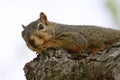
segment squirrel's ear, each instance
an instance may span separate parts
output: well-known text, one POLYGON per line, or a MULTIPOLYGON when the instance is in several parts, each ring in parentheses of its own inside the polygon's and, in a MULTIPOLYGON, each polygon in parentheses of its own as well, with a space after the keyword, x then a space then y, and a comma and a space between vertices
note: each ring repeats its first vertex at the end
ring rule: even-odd
POLYGON ((22 24, 23 29, 25 29, 25 26, 22 24))
POLYGON ((50 24, 50 22, 48 20, 46 15, 42 12, 40 14, 40 19, 44 25, 45 25, 49 26, 50 24))
POLYGON ((40 14, 40 20, 45 21, 47 20, 47 16, 42 12, 40 14))

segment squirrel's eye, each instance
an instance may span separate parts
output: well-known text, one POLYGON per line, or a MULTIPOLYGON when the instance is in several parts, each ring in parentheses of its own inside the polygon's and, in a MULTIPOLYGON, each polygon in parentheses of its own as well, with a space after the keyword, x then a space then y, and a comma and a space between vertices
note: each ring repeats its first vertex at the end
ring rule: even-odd
POLYGON ((39 29, 44 29, 44 27, 41 23, 39 26, 39 29))

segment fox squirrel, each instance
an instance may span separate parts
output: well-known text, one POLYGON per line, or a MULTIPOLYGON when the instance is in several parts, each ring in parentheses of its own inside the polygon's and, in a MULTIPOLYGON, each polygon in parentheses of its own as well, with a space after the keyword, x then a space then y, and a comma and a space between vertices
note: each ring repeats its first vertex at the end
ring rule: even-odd
POLYGON ((26 43, 28 47, 32 50, 38 52, 36 53, 40 53, 45 50, 49 48, 61 48, 72 51, 78 53, 81 51, 87 50, 91 52, 92 53, 96 53, 96 52, 104 49, 108 47, 112 44, 118 41, 119 41, 120 37, 120 31, 118 30, 117 30, 106 28, 96 26, 82 25, 70 25, 60 24, 48 21, 47 16, 42 12, 41 11, 39 19, 30 23, 30 24, 26 26, 22 25, 24 29, 22 32, 22 36, 26 43))

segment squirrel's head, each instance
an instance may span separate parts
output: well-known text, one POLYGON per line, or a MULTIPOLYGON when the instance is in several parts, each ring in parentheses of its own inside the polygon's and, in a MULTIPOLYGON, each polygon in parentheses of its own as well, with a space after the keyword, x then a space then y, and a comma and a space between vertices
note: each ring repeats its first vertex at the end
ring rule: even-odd
POLYGON ((53 35, 52 34, 54 33, 54 29, 51 25, 51 24, 48 20, 46 15, 42 12, 41 11, 39 19, 30 23, 30 24, 26 26, 22 25, 22 26, 24 30, 22 32, 22 36, 25 41, 27 45, 31 50, 35 51, 39 50, 39 47, 43 45, 47 42, 51 40, 53 35))

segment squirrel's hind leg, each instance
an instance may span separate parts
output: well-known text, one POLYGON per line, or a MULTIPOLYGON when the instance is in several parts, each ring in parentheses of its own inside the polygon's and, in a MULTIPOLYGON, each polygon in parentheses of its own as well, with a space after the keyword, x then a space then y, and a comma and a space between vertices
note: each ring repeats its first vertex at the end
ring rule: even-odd
POLYGON ((95 54, 99 51, 103 50, 108 46, 103 45, 98 47, 92 48, 91 47, 90 52, 93 54, 95 54))

